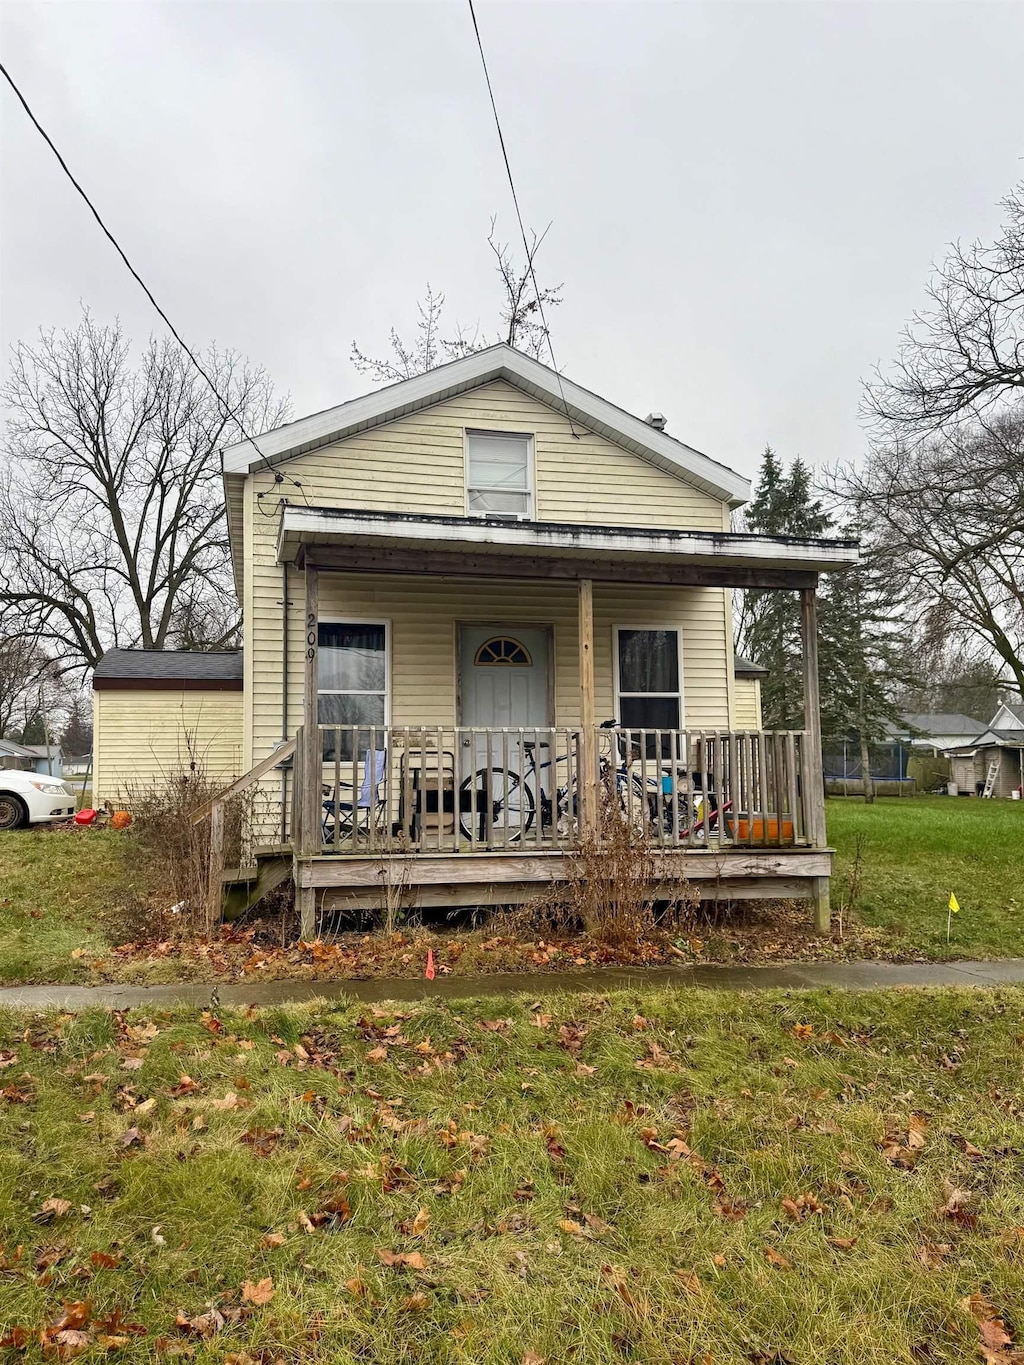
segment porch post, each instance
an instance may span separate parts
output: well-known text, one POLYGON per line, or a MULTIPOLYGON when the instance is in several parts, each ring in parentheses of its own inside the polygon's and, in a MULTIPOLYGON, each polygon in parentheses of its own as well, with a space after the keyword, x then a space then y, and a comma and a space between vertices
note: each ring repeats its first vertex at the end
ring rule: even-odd
MULTIPOLYGON (((808 828, 813 848, 825 848, 827 844, 825 816, 821 737, 816 588, 801 588, 801 614, 804 729, 808 732, 804 778, 808 828)), ((816 932, 828 933, 831 926, 828 877, 812 878, 811 894, 816 932)))
POLYGON ((593 584, 590 578, 581 578, 578 582, 579 667, 581 740, 580 753, 581 782, 580 799, 580 822, 582 831, 595 828, 597 807, 595 730, 594 666, 593 659, 593 584))
MULTIPOLYGON (((318 726, 318 568, 307 561, 304 568, 305 601, 304 606, 304 674, 302 790, 299 794, 301 813, 301 845, 296 852, 306 857, 319 853, 321 844, 321 815, 322 751, 318 726)), ((302 939, 308 941, 315 936, 315 888, 297 886, 296 890, 302 939)))

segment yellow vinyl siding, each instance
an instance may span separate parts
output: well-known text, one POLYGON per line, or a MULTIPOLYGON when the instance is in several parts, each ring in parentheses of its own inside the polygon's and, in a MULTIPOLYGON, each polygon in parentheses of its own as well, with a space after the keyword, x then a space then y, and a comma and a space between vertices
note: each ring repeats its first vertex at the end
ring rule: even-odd
POLYGON ((94 760, 93 791, 95 803, 125 798, 130 788, 157 786, 168 774, 188 769, 193 754, 207 777, 226 782, 242 771, 242 729, 243 695, 238 691, 130 690, 99 690, 94 693, 94 760))
MULTIPOLYGON (((394 725, 453 725, 457 718, 456 633, 458 623, 547 624, 554 626, 554 723, 571 726, 579 722, 577 593, 573 583, 443 579, 431 577, 322 573, 319 579, 320 619, 387 620, 391 629, 391 717, 394 725)), ((682 635, 685 724, 695 728, 728 728, 730 722, 725 627, 719 590, 598 585, 594 589, 596 703, 599 721, 613 716, 612 633, 615 626, 662 625, 680 629, 682 635)), ((253 705, 255 759, 268 752, 281 737, 280 615, 273 629, 267 628, 265 648, 253 647, 255 666, 253 705)), ((290 573, 289 672, 289 729, 292 733, 301 721, 303 686, 302 574, 290 573)))
MULTIPOLYGON (((465 515, 465 429, 526 431, 534 437, 538 518, 576 523, 720 530, 730 525, 727 505, 584 429, 575 440, 563 414, 499 381, 431 408, 288 461, 287 473, 303 482, 302 492, 259 469, 248 476, 243 524, 245 566, 246 767, 259 760, 282 738, 282 581, 277 556, 279 498, 317 505, 416 513, 465 515)), ((453 724, 456 720, 456 622, 551 624, 554 628, 555 724, 578 723, 577 591, 573 582, 469 579, 320 572, 320 616, 387 620, 391 626, 391 717, 394 724, 453 724)), ((682 631, 685 723, 694 728, 729 728, 732 708, 730 595, 722 590, 597 584, 594 591, 596 708, 599 721, 613 715, 612 628, 619 625, 671 625, 682 631)), ((288 736, 302 723, 305 622, 303 573, 288 569, 288 736)))
MULTIPOLYGON (((465 433, 467 428, 522 432, 534 436, 537 518, 571 523, 720 530, 728 527, 727 505, 642 458, 578 426, 574 437, 566 416, 500 380, 422 411, 287 461, 287 473, 302 481, 307 499, 315 505, 428 514, 464 515, 466 511, 465 476, 465 433)), ((256 490, 298 498, 295 487, 274 484, 272 474, 258 470, 251 476, 256 490)))
POLYGON ((738 730, 756 730, 761 728, 760 683, 757 678, 737 677, 734 681, 733 727, 738 730))

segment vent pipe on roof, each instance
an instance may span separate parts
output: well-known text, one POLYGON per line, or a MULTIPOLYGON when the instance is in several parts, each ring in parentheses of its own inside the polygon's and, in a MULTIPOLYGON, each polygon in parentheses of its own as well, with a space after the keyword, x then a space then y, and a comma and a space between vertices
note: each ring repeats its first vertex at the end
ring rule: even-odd
POLYGON ((663 414, 656 412, 652 412, 644 419, 647 424, 660 431, 664 431, 667 425, 667 420, 663 414))

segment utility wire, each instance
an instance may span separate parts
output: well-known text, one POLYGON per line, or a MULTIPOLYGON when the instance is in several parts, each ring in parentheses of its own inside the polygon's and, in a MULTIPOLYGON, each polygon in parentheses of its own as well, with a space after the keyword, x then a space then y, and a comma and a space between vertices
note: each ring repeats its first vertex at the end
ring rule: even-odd
POLYGON ((301 490, 305 500, 305 491, 299 481, 276 470, 253 437, 247 432, 241 418, 220 393, 209 374, 178 331, 101 217, 85 190, 73 174, 60 152, 33 112, 22 92, 5 66, 0 62, 0 72, 8 83, 24 109, 29 119, 55 156, 63 171, 87 206, 98 225, 175 339, 209 387, 227 415, 235 421, 244 439, 253 446, 267 470, 273 473, 277 482, 289 481, 301 490))
POLYGON ((534 288, 539 312, 560 394, 573 437, 579 440, 579 434, 575 429, 564 394, 561 375, 556 362, 550 330, 546 321, 541 294, 538 286, 533 263, 507 151, 473 2, 468 0, 469 9, 486 83, 505 167, 523 243, 527 264, 534 288))

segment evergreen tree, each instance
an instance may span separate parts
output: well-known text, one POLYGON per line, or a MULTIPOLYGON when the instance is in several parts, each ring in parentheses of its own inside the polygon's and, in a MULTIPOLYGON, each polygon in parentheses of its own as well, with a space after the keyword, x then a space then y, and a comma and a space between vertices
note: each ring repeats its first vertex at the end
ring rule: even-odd
POLYGON ((88 707, 81 696, 76 696, 69 707, 67 720, 60 737, 62 752, 67 756, 80 756, 90 753, 92 745, 92 723, 88 707))
MULTIPOLYGON (((866 774, 868 746, 884 737, 887 722, 899 719, 895 698, 897 686, 905 681, 904 648, 894 625, 899 606, 890 568, 868 549, 859 565, 840 573, 823 575, 819 587, 819 668, 823 741, 859 740, 866 774)), ((803 728, 803 670, 799 599, 796 593, 774 590, 748 590, 743 596, 738 632, 740 650, 769 671, 761 684, 762 710, 766 729, 803 728)), ((786 469, 771 448, 766 446, 756 493, 745 518, 745 529, 759 534, 810 537, 832 534, 858 538, 859 526, 839 528, 815 491, 809 468, 798 458, 786 469)), ((870 800, 869 776, 864 791, 870 800)))
MULTIPOLYGON (((777 590, 752 589, 743 593, 738 629, 741 652, 769 670, 761 685, 762 714, 767 729, 794 729, 802 727, 803 693, 799 598, 796 594, 777 590)), ((766 446, 755 496, 745 513, 744 530, 765 535, 821 536, 827 533, 832 522, 820 499, 814 498, 810 470, 799 458, 787 470, 770 446, 766 446)))

